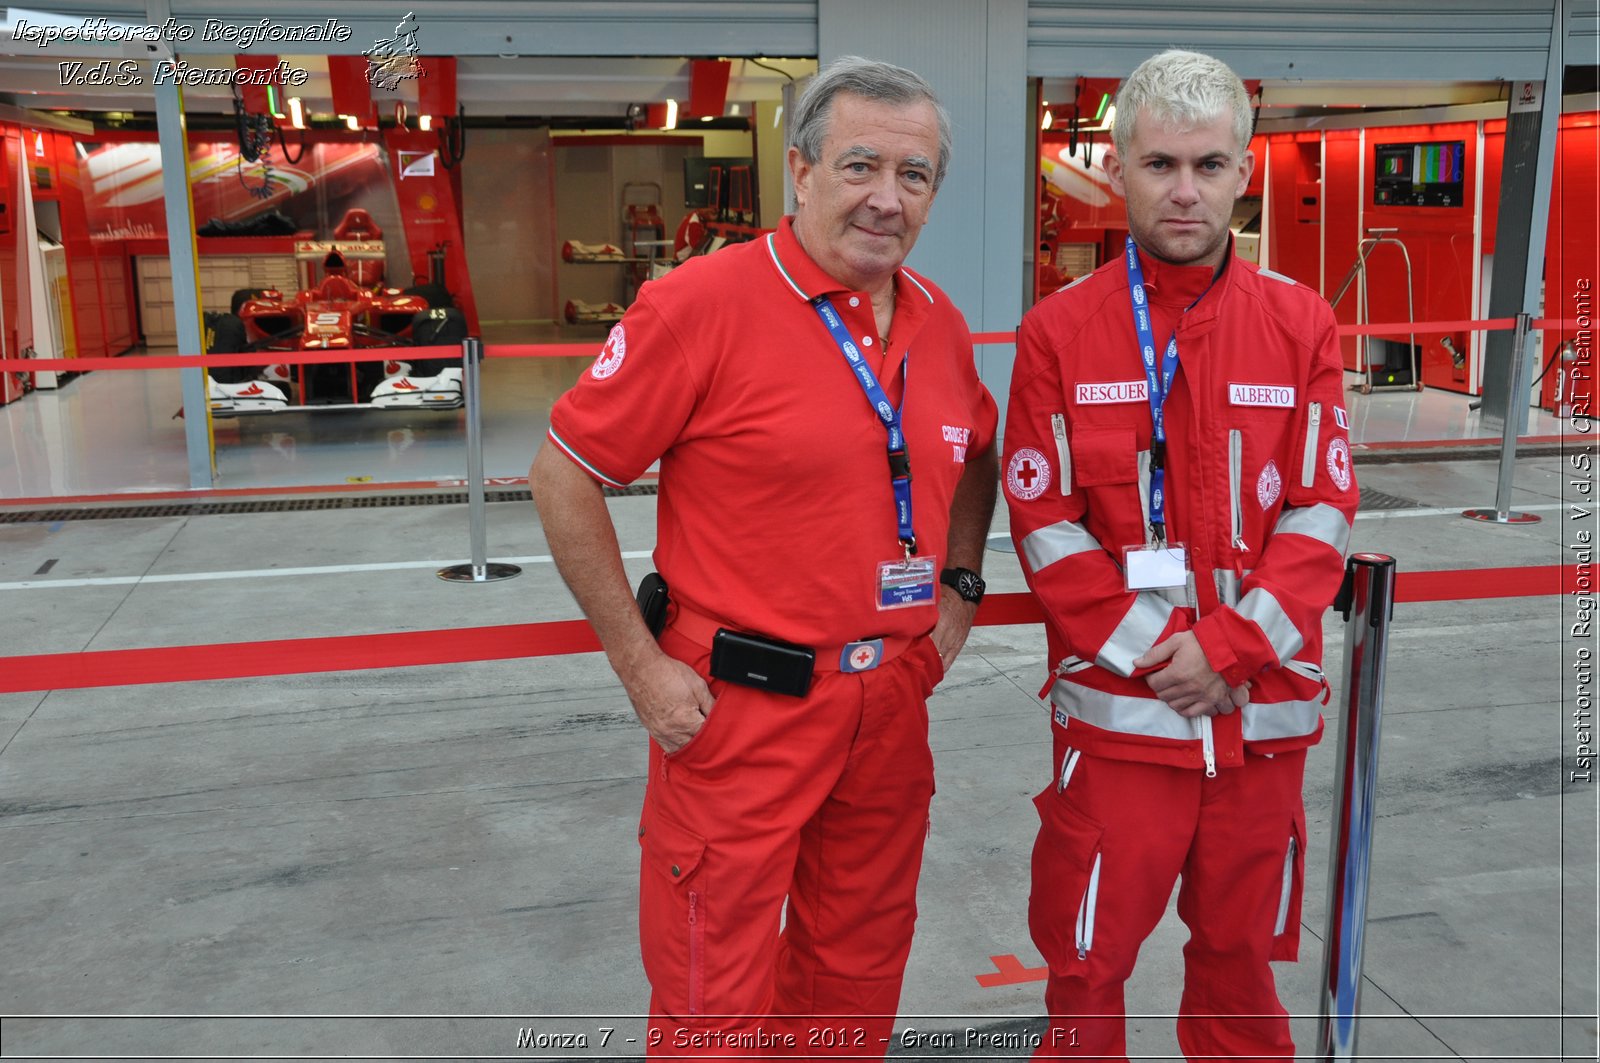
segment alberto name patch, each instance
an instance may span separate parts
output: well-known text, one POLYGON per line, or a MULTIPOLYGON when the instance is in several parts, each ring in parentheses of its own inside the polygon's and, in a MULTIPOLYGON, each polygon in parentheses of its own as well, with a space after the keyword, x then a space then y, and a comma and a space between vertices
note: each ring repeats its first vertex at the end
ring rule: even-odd
POLYGON ((1285 408, 1294 408, 1296 391, 1293 386, 1229 383, 1229 401, 1231 405, 1242 406, 1285 408))

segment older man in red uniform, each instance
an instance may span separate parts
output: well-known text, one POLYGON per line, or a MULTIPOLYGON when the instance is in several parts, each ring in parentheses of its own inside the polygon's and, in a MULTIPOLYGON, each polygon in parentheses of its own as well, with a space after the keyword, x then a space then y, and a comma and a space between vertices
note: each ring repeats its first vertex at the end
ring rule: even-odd
POLYGON ((1042 821, 1034 855, 1029 927, 1050 968, 1045 998, 1052 1024, 1038 1055, 1126 1061, 1123 985, 1179 878, 1178 912, 1190 929, 1177 1038, 1188 1059, 1288 1059, 1295 1052, 1268 961, 1296 955, 1305 827, 1301 791, 1305 751, 1322 733, 1321 617, 1337 591, 1356 502, 1335 319, 1317 293, 1232 255, 1227 222, 1252 173, 1250 106, 1240 81, 1226 65, 1194 52, 1167 52, 1143 63, 1121 87, 1107 176, 1128 204, 1127 253, 1036 305, 1022 321, 1008 416, 1004 476, 1013 532, 1026 577, 1047 615, 1053 742, 1050 783, 1035 801, 1042 821))
POLYGON ((983 588, 978 572, 995 494, 995 404, 977 378, 964 318, 932 283, 901 265, 925 222, 949 157, 948 121, 925 82, 907 70, 851 58, 822 71, 797 106, 788 158, 798 208, 772 235, 691 261, 644 287, 586 377, 557 404, 530 478, 551 550, 652 739, 643 818, 640 931, 653 1015, 647 1048, 652 1055, 883 1054, 893 1022, 916 912, 915 893, 934 779, 925 700, 963 644, 983 588), (660 459, 656 565, 671 591, 670 619, 658 643, 645 628, 626 582, 601 488, 632 481, 660 459))

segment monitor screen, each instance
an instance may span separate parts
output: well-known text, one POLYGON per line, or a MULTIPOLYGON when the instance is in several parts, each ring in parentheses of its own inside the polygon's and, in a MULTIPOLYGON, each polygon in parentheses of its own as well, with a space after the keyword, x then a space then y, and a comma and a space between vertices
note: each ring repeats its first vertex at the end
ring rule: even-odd
POLYGON ((705 208, 717 208, 726 213, 750 213, 754 211, 755 188, 754 183, 755 165, 752 157, 688 157, 684 159, 685 206, 690 209, 705 208))
POLYGON ((1373 201, 1376 205, 1399 206, 1456 207, 1464 202, 1464 141, 1426 143, 1382 144, 1376 146, 1373 201))

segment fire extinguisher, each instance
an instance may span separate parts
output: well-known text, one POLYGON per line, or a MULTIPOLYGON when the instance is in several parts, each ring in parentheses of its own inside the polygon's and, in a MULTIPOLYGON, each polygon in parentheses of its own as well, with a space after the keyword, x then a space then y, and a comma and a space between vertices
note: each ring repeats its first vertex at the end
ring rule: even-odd
POLYGON ((1552 401, 1553 412, 1556 417, 1564 419, 1572 417, 1574 381, 1569 367, 1577 362, 1577 350, 1572 340, 1563 342, 1558 352, 1559 366, 1552 401))

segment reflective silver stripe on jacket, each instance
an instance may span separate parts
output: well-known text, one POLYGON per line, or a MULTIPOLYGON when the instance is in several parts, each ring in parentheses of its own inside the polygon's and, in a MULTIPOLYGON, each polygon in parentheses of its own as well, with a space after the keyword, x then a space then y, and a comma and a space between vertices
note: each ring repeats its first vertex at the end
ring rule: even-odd
POLYGON ((1062 521, 1036 530, 1023 538, 1021 545, 1022 552, 1032 572, 1036 573, 1048 566, 1067 557, 1090 551, 1100 550, 1101 546, 1095 538, 1079 524, 1071 521, 1062 521))
MULTIPOLYGON (((1122 733, 1189 741, 1196 741, 1194 722, 1180 715, 1159 699, 1134 697, 1108 693, 1058 679, 1051 689, 1051 702, 1066 709, 1070 715, 1102 729, 1122 733)), ((1316 701, 1286 701, 1260 704, 1252 703, 1239 710, 1244 741, 1260 741, 1307 736, 1315 732, 1320 718, 1320 709, 1316 701)))
POLYGON ((1315 732, 1320 718, 1320 709, 1317 701, 1287 701, 1257 705, 1250 704, 1241 709, 1242 736, 1245 741, 1260 741, 1307 736, 1315 732))
POLYGON ((1174 609, 1174 605, 1163 597, 1148 591, 1141 591, 1136 596, 1127 612, 1096 655, 1096 663, 1120 676, 1129 677, 1134 670, 1133 660, 1149 650, 1166 625, 1174 609))
POLYGON ((1266 588, 1257 586, 1245 595, 1236 608, 1238 614, 1255 623, 1261 630, 1272 646, 1280 664, 1287 662, 1303 647, 1304 640, 1299 630, 1289 618, 1279 602, 1266 588))
POLYGON ((1337 508, 1325 503, 1319 503, 1309 507, 1297 508, 1285 508, 1275 525, 1274 534, 1296 534, 1310 537, 1331 547, 1343 556, 1347 549, 1351 525, 1337 508))
POLYGON ((1180 715, 1159 699, 1133 697, 1108 693, 1059 680, 1052 687, 1051 700, 1068 710, 1069 714, 1102 729, 1128 733, 1183 740, 1193 740, 1195 736, 1193 722, 1180 715))
POLYGON ((1232 569, 1226 569, 1218 568, 1213 570, 1216 589, 1219 602, 1224 606, 1233 607, 1238 604, 1242 577, 1232 569))

